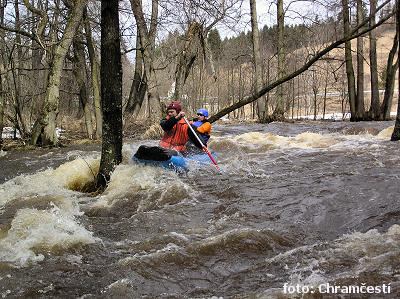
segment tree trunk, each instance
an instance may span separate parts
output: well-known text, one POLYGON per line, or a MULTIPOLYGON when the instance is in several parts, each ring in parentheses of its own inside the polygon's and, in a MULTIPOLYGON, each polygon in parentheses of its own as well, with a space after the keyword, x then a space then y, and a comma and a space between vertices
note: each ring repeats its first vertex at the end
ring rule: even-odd
POLYGON ((89 103, 87 82, 86 65, 85 52, 84 50, 82 34, 78 32, 75 37, 73 42, 74 56, 73 60, 74 62, 74 68, 73 72, 77 82, 79 89, 79 99, 83 109, 87 136, 89 139, 93 139, 93 131, 91 115, 91 111, 89 103))
MULTIPOLYGON (((5 98, 3 88, 3 78, 2 74, 4 73, 4 66, 5 64, 3 59, 4 57, 4 47, 5 43, 4 38, 5 34, 3 29, 0 28, 0 150, 2 149, 3 139, 2 140, 2 135, 4 124, 4 108, 5 98)), ((0 0, 0 25, 3 26, 4 24, 4 5, 3 0, 0 0)))
MULTIPOLYGON (((13 80, 15 93, 14 91, 14 107, 15 111, 14 128, 15 128, 14 133, 14 138, 16 138, 16 129, 18 128, 22 136, 24 136, 26 132, 25 122, 22 115, 22 110, 23 108, 21 102, 21 96, 22 92, 21 85, 21 79, 22 73, 21 69, 23 68, 23 58, 21 37, 19 33, 16 33, 15 42, 17 56, 16 61, 12 60, 13 69, 12 70, 13 80)), ((21 30, 20 13, 18 0, 15 0, 14 6, 15 10, 15 26, 17 30, 21 30)))
POLYGON ((181 96, 182 90, 192 67, 194 63, 198 56, 198 50, 201 45, 201 38, 203 29, 201 25, 197 22, 193 22, 189 24, 186 34, 185 33, 184 42, 180 51, 179 54, 175 71, 175 86, 174 99, 179 100, 181 96))
POLYGON ((326 109, 327 94, 328 84, 328 77, 329 71, 327 67, 326 69, 325 81, 324 90, 323 107, 323 114, 322 118, 323 120, 325 119, 326 109))
POLYGON ((392 104, 394 90, 395 84, 395 77, 399 62, 398 60, 394 63, 393 63, 398 46, 399 40, 397 31, 394 39, 392 47, 389 53, 387 61, 386 70, 386 77, 384 97, 382 102, 380 119, 385 120, 390 120, 390 115, 392 104))
MULTIPOLYGON (((258 25, 256 4, 256 0, 250 0, 251 19, 252 35, 253 54, 254 76, 254 82, 253 91, 255 92, 259 89, 261 85, 262 75, 262 65, 260 47, 260 41, 258 25)), ((258 120, 261 122, 265 121, 266 116, 265 113, 265 104, 264 97, 262 97, 257 100, 258 114, 258 120)))
MULTIPOLYGON (((358 120, 364 120, 365 118, 364 113, 365 115, 364 94, 364 52, 363 37, 359 36, 357 39, 357 86, 356 109, 356 116, 358 120)), ((357 24, 359 27, 362 23, 364 18, 363 15, 363 5, 362 0, 357 0, 357 24)))
POLYGON ((111 174, 114 169, 122 160, 122 68, 120 46, 118 0, 101 0, 101 88, 103 120, 102 152, 99 172, 96 185, 100 188, 105 188, 109 182, 111 174))
POLYGON ((131 87, 127 105, 125 112, 132 113, 135 119, 137 117, 142 106, 144 100, 145 94, 147 87, 147 82, 143 67, 143 57, 141 47, 140 37, 138 35, 136 39, 136 44, 135 67, 134 76, 131 87))
MULTIPOLYGON (((357 121, 356 100, 356 89, 354 72, 352 59, 352 55, 351 42, 346 40, 345 45, 345 53, 346 73, 347 77, 348 95, 350 105, 351 117, 350 121, 357 121)), ((350 33, 349 5, 347 0, 342 0, 343 21, 344 31, 344 37, 348 37, 350 33)))
MULTIPOLYGON (((399 86, 398 91, 398 103, 396 119, 395 123, 394 130, 391 136, 391 141, 396 141, 400 140, 400 75, 398 77, 398 82, 399 86)), ((396 0, 396 34, 398 37, 397 43, 399 44, 398 47, 400 50, 400 37, 399 39, 400 33, 400 0, 396 0)), ((397 64, 399 64, 400 58, 400 51, 398 51, 398 55, 397 64)), ((400 74, 400 70, 399 73, 400 74)))
POLYGON ((318 84, 315 72, 316 72, 314 68, 312 71, 311 69, 312 75, 312 80, 313 100, 313 107, 314 109, 313 116, 314 114, 313 119, 316 120, 317 118, 317 100, 318 88, 318 84))
POLYGON ((91 68, 91 78, 93 93, 93 103, 95 112, 96 120, 96 139, 100 139, 102 135, 102 120, 101 101, 101 97, 100 92, 101 94, 100 81, 100 68, 94 44, 92 37, 92 32, 89 19, 87 14, 87 10, 85 7, 84 14, 85 33, 88 51, 91 68))
MULTIPOLYGON (((380 117, 379 91, 378 78, 377 55, 377 49, 376 51, 377 43, 376 32, 377 31, 373 30, 369 32, 370 49, 369 50, 370 61, 371 87, 371 104, 369 112, 370 116, 372 120, 378 120, 380 117)), ((370 0, 370 26, 374 26, 376 22, 375 14, 376 10, 377 0, 370 0)))
MULTIPOLYGON (((285 76, 285 54, 284 31, 284 17, 283 0, 277 0, 277 10, 278 42, 277 40, 278 46, 277 52, 278 58, 278 80, 285 76)), ((279 85, 277 89, 276 98, 277 101, 275 109, 273 113, 272 120, 280 120, 284 119, 284 94, 283 85, 279 85)))
MULTIPOLYGON (((35 1, 23 0, 25 6, 32 14, 32 16, 36 16, 40 18, 37 24, 33 22, 30 30, 37 36, 37 40, 32 40, 31 44, 32 50, 31 62, 32 70, 32 77, 30 78, 31 86, 31 93, 33 94, 31 110, 29 120, 29 124, 32 119, 32 115, 37 116, 38 109, 43 105, 43 98, 42 91, 46 85, 46 80, 47 76, 45 71, 43 69, 44 63, 43 65, 42 61, 45 55, 45 51, 43 43, 38 42, 44 40, 45 31, 48 21, 48 17, 47 13, 43 10, 43 6, 42 1, 38 1, 37 8, 34 5, 35 1)), ((56 3, 59 3, 60 0, 57 0, 56 3)), ((57 15, 57 12, 54 14, 57 15)))
POLYGON ((86 6, 87 0, 76 0, 68 19, 64 34, 60 42, 56 47, 54 56, 51 64, 46 91, 44 105, 41 114, 35 123, 32 132, 31 144, 36 145, 40 139, 42 145, 49 145, 53 146, 57 144, 58 140, 55 129, 56 125, 56 119, 58 114, 59 96, 60 91, 59 88, 61 79, 61 75, 66 55, 82 18, 84 7, 86 6))
POLYGON ((141 0, 130 0, 132 10, 135 17, 143 51, 143 60, 147 82, 147 95, 150 112, 150 116, 154 121, 162 116, 161 114, 162 110, 158 90, 158 84, 156 74, 154 68, 154 61, 155 39, 157 26, 158 10, 158 0, 152 0, 152 14, 150 28, 148 31, 143 12, 141 0))

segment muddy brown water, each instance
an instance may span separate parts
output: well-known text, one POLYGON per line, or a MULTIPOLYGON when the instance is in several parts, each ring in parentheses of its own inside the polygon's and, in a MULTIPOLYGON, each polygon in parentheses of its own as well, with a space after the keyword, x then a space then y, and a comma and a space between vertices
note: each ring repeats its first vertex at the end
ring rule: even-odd
POLYGON ((126 141, 123 149, 124 159, 114 172, 108 189, 102 195, 92 196, 74 191, 92 180, 99 158, 99 147, 85 146, 24 153, 3 153, 0 158, 0 293, 2 297, 79 298, 300 298, 301 292, 287 293, 297 286, 309 291, 303 298, 396 298, 400 295, 400 200, 400 143, 389 141, 392 122, 368 122, 360 123, 336 122, 310 123, 255 125, 216 126, 210 146, 222 170, 220 174, 209 164, 191 163, 188 174, 178 174, 172 171, 133 163, 130 158, 140 144, 157 144, 151 140, 140 142, 126 141), (326 293, 327 285, 334 286, 374 287, 374 293, 343 294, 326 293), (383 294, 383 284, 389 287, 390 293, 383 294))

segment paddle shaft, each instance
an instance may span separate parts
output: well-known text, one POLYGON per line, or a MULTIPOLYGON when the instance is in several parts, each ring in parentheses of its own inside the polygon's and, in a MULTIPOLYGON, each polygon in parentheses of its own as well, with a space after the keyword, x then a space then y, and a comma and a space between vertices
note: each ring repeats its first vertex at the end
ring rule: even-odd
POLYGON ((199 137, 190 124, 186 118, 185 117, 183 118, 186 123, 196 138, 199 143, 202 147, 203 151, 205 151, 214 165, 215 165, 218 170, 220 170, 219 165, 218 167, 217 163, 211 153, 205 145, 204 145, 199 137))

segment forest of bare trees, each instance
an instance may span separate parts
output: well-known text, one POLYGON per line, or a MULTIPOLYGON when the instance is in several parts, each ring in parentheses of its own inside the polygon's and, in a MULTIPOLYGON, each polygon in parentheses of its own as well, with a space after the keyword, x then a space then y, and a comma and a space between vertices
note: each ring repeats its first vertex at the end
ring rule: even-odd
MULTIPOLYGON (((180 99, 188 113, 201 106, 210 109, 212 122, 224 117, 232 119, 253 119, 263 122, 299 118, 310 115, 317 116, 335 112, 350 115, 350 121, 377 120, 388 120, 397 98, 395 80, 398 67, 398 33, 394 1, 328 1, 321 3, 312 2, 299 6, 294 2, 280 0, 268 2, 269 6, 257 6, 255 0, 192 1, 158 0, 103 1, 81 0, 0 0, 0 132, 6 125, 34 145, 56 145, 60 142, 57 127, 77 133, 84 132, 88 139, 100 139, 110 133, 122 135, 122 125, 127 130, 135 121, 150 126, 160 118, 166 101, 180 99), (118 34, 109 32, 113 26, 104 26, 104 13, 117 8, 118 34), (103 131, 111 122, 119 128, 103 131), (120 63, 121 70, 111 68, 120 63), (266 25, 266 14, 271 23, 266 25), (114 52, 117 48, 119 53, 117 59, 114 52), (389 42, 381 43, 384 36, 389 42), (119 78, 122 85, 118 92, 119 78)), ((109 142, 120 145, 120 139, 115 141, 108 135, 109 142)))

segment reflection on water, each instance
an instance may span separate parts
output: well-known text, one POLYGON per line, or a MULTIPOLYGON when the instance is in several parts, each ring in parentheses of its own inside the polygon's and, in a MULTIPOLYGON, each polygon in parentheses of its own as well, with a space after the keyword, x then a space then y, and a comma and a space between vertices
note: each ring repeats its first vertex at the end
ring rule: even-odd
MULTIPOLYGON (((102 195, 92 196, 78 192, 94 177, 99 165, 99 150, 82 147, 69 150, 20 154, 9 153, 0 157, 0 164, 8 169, 1 177, 5 182, 0 185, 0 292, 3 297, 86 297, 204 298, 292 298, 284 292, 284 285, 302 285, 313 287, 326 283, 334 285, 380 285, 390 283, 391 293, 384 298, 399 298, 400 234, 399 219, 400 213, 399 190, 400 150, 397 142, 389 142, 392 122, 334 123, 314 123, 226 126, 217 126, 210 146, 217 154, 222 171, 218 173, 213 166, 191 164, 188 174, 180 174, 159 168, 134 164, 130 159, 140 142, 127 142, 123 148, 123 163, 114 170, 108 189, 102 195)), ((321 298, 316 294, 307 294, 309 298, 321 298)))

